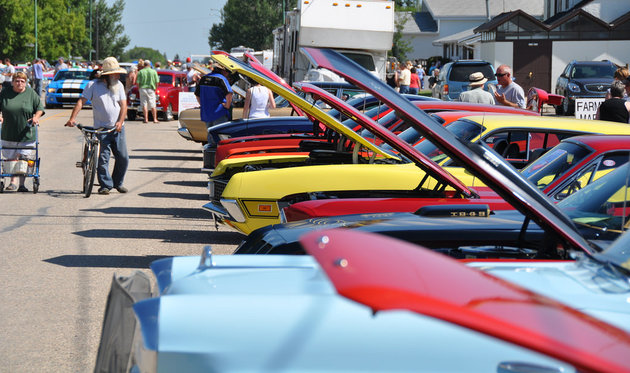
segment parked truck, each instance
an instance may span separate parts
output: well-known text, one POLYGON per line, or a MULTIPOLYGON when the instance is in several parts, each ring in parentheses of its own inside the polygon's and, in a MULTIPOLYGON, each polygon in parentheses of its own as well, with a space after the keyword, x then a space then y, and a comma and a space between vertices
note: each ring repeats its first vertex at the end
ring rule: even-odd
POLYGON ((296 9, 287 12, 284 25, 274 31, 274 70, 288 82, 302 81, 312 67, 309 61, 300 51, 300 47, 313 47, 332 48, 353 60, 385 81, 387 58, 387 52, 391 49, 395 30, 394 17, 394 1, 374 0, 300 0, 296 9))

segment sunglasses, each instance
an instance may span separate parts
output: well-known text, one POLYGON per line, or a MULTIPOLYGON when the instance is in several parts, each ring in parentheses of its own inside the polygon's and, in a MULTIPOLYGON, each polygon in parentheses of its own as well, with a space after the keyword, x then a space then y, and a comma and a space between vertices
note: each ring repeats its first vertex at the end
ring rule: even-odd
POLYGON ((499 73, 495 74, 496 76, 497 77, 501 77, 506 75, 510 75, 507 73, 499 73))

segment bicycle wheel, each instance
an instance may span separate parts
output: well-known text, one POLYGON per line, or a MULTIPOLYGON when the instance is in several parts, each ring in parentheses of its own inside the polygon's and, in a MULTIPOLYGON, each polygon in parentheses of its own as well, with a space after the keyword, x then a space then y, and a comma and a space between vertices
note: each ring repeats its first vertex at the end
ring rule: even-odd
POLYGON ((92 145, 87 162, 84 174, 84 194, 86 198, 90 197, 93 187, 96 173, 96 169, 98 162, 100 144, 97 142, 92 145))

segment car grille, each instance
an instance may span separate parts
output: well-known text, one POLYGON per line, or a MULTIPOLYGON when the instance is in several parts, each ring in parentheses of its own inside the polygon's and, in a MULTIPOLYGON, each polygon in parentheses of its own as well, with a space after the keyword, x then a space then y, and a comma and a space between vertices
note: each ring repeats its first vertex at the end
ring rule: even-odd
POLYGON ((81 94, 83 91, 83 89, 79 88, 62 88, 57 90, 57 93, 67 93, 65 94, 72 93, 76 93, 81 94))
POLYGON ((76 103, 79 99, 79 97, 58 97, 57 100, 58 102, 67 103, 76 103))
POLYGON ((214 194, 213 195, 212 201, 214 201, 219 202, 221 197, 224 190, 227 185, 227 181, 219 180, 214 180, 212 185, 214 194))
POLYGON ((603 93, 607 91, 610 86, 610 84, 598 83, 594 83, 596 84, 589 84, 585 85, 585 89, 590 92, 597 93, 603 93))

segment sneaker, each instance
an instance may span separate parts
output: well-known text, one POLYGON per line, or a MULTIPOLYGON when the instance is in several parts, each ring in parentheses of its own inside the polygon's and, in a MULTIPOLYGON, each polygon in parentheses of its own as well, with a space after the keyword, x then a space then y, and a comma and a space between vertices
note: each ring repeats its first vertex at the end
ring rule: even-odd
POLYGON ((8 191, 16 191, 18 189, 17 185, 13 184, 11 184, 7 186, 5 190, 8 191))
POLYGON ((29 190, 23 185, 22 185, 18 187, 17 191, 20 192, 28 192, 29 190))
POLYGON ((108 188, 103 187, 98 189, 98 194, 104 195, 108 195, 110 193, 110 189, 108 188))
POLYGON ((128 189, 123 186, 119 186, 114 188, 120 193, 127 193, 128 191, 128 189))

